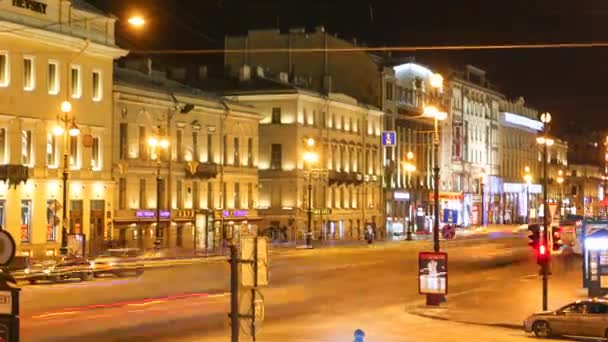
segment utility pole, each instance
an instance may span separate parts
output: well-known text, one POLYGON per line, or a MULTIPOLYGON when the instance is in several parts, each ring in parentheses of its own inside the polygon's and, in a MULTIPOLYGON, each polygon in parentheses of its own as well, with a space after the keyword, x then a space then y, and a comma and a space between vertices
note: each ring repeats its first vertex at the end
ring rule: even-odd
POLYGON ((237 247, 235 243, 231 242, 229 246, 230 252, 230 268, 231 280, 230 285, 231 297, 230 304, 231 310, 230 314, 231 322, 231 342, 238 342, 239 340, 240 323, 239 312, 239 281, 238 262, 239 264, 238 255, 238 251, 237 247))

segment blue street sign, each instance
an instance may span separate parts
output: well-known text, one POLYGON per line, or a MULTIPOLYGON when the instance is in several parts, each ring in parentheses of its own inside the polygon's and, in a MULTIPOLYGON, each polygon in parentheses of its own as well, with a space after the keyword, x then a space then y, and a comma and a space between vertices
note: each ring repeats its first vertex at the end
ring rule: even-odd
POLYGON ((396 132, 394 131, 383 131, 382 134, 382 145, 385 146, 395 146, 396 144, 396 132))

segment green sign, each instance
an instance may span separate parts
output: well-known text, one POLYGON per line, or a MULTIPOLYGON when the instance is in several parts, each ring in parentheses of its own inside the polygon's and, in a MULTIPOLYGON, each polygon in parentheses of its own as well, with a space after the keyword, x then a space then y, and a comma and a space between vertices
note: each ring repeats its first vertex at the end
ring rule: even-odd
POLYGON ((314 209, 313 212, 314 215, 330 215, 331 213, 331 209, 330 209, 324 208, 326 209, 314 209))

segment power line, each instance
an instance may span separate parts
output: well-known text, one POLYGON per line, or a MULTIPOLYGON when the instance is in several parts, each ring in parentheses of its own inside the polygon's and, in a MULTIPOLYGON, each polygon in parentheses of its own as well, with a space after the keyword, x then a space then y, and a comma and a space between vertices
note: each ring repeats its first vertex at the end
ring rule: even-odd
POLYGON ((231 54, 254 53, 306 53, 333 52, 337 53, 360 52, 409 52, 432 51, 454 51, 477 50, 496 50, 519 49, 561 49, 584 48, 599 48, 608 47, 608 42, 593 42, 589 43, 542 43, 522 44, 468 45, 438 45, 416 46, 361 47, 336 48, 264 48, 242 49, 186 49, 182 50, 176 49, 144 50, 130 50, 131 54, 168 55, 175 55, 182 54, 186 55, 203 54, 231 54))

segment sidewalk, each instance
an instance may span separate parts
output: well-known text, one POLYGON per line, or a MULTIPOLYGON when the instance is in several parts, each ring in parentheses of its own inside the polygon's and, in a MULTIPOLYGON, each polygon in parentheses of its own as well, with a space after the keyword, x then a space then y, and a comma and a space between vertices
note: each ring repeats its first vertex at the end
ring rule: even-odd
MULTIPOLYGON (((475 291, 466 291, 462 293, 447 296, 447 302, 438 308, 428 308, 421 302, 409 306, 405 310, 412 314, 424 317, 463 323, 521 329, 523 320, 531 314, 542 310, 542 290, 541 277, 537 274, 529 274, 529 275, 513 279, 509 282, 491 283, 475 291)), ((561 258, 555 257, 554 262, 553 274, 549 279, 548 302, 548 310, 555 310, 573 301, 587 297, 587 290, 582 288, 580 264, 575 265, 576 270, 565 270, 561 258)))

